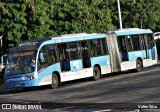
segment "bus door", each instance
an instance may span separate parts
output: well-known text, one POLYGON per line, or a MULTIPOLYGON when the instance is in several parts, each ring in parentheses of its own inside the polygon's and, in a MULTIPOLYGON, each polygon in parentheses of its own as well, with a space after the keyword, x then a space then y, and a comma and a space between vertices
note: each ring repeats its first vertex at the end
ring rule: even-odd
MULTIPOLYGON (((70 42, 69 44, 68 42, 68 47, 67 52, 69 52, 69 57, 70 65, 70 69, 73 73, 73 71, 77 71, 82 70, 82 62, 79 50, 79 42, 70 42)), ((76 72, 79 74, 81 73, 76 72)))
POLYGON ((81 58, 79 54, 78 43, 79 42, 69 42, 71 43, 60 44, 59 47, 60 60, 61 70, 64 71, 77 71, 82 69, 82 62, 80 58, 81 58))
POLYGON ((121 71, 121 62, 120 55, 118 47, 117 38, 116 34, 112 34, 114 33, 110 34, 107 34, 107 38, 106 38, 108 45, 108 49, 110 57, 111 67, 112 72, 117 72, 121 71))
POLYGON ((141 38, 141 44, 142 42, 141 46, 143 50, 145 50, 144 58, 149 58, 148 47, 147 40, 146 36, 142 35, 141 38))
POLYGON ((81 48, 82 60, 83 68, 87 68, 91 67, 90 53, 89 50, 89 41, 82 41, 81 44, 81 48))
POLYGON ((155 52, 156 54, 155 50, 155 46, 154 48, 155 44, 153 40, 151 43, 151 49, 152 47, 151 52, 152 56, 152 60, 155 60, 155 54, 156 56, 155 52))
POLYGON ((129 50, 130 51, 128 48, 129 47, 128 45, 130 38, 129 38, 125 36, 118 36, 117 40, 118 42, 119 51, 121 56, 121 60, 124 61, 129 61, 129 58, 128 52, 129 50), (128 50, 127 52, 127 48, 128 50), (127 47, 127 46, 128 46, 128 47, 127 47))
POLYGON ((155 55, 154 42, 153 36, 149 34, 146 34, 144 37, 145 43, 146 57, 148 58, 152 58, 154 60, 155 59, 155 55))
POLYGON ((69 51, 67 51, 68 47, 68 45, 66 44, 59 44, 58 46, 59 58, 61 69, 61 71, 70 71, 70 67, 69 56, 69 51))
POLYGON ((155 47, 154 37, 152 35, 148 35, 147 41, 148 43, 148 47, 150 58, 152 58, 152 60, 155 60, 155 52, 156 54, 155 49, 154 45, 155 47))

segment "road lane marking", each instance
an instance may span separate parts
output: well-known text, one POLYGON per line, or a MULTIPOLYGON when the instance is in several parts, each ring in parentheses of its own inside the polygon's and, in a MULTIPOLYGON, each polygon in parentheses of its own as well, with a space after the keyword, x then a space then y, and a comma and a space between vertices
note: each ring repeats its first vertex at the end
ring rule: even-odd
POLYGON ((107 110, 103 110, 91 111, 94 112, 109 112, 114 110, 110 109, 105 109, 107 110))
POLYGON ((74 106, 70 106, 72 107, 66 107, 54 109, 54 110, 58 110, 67 109, 71 109, 76 107, 74 106))

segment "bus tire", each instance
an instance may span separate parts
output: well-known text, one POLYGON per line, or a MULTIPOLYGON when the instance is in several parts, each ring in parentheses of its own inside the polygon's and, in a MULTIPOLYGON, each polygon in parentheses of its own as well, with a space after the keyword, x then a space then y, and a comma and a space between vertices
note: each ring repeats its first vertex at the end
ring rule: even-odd
POLYGON ((59 85, 59 79, 57 75, 58 74, 53 73, 52 77, 52 81, 51 88, 54 89, 58 87, 59 85))
POLYGON ((100 67, 95 66, 93 69, 93 80, 95 80, 95 81, 100 79, 101 73, 100 69, 98 68, 100 67))
POLYGON ((136 71, 138 72, 142 71, 143 65, 141 60, 137 60, 136 65, 136 71))

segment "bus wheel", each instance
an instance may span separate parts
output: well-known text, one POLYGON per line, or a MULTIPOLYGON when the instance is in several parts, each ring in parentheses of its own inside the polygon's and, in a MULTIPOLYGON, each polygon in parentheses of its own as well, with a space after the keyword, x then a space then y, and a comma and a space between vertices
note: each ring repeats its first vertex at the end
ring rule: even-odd
POLYGON ((59 85, 59 80, 57 74, 53 73, 52 77, 52 81, 51 88, 53 89, 58 87, 59 85))
POLYGON ((139 72, 141 71, 143 67, 142 62, 143 61, 137 60, 136 65, 136 71, 139 72))
POLYGON ((100 70, 96 65, 93 70, 93 79, 96 80, 100 79, 101 74, 100 70))

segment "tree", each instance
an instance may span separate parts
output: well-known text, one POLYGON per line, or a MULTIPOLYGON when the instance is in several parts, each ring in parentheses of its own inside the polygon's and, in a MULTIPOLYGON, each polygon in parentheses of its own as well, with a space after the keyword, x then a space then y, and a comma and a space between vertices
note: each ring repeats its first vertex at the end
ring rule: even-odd
POLYGON ((110 11, 108 7, 107 8, 106 0, 95 0, 97 1, 89 0, 66 0, 58 0, 56 1, 50 1, 50 10, 49 15, 50 19, 54 22, 51 23, 50 29, 55 31, 58 34, 75 33, 84 32, 88 33, 103 32, 110 29, 114 29, 114 27, 111 22, 110 13, 110 11))
MULTIPOLYGON (((0 5, 0 38, 2 35, 3 43, 4 43, 0 51, 0 55, 6 53, 7 53, 8 49, 13 46, 23 41, 30 39, 42 38, 55 35, 60 35, 64 34, 85 32, 88 33, 99 33, 104 32, 107 30, 111 30, 119 28, 118 10, 117 5, 117 0, 33 0, 1 0, 0 5)), ((126 28, 137 27, 141 28, 141 22, 143 22, 143 28, 149 28, 154 31, 160 30, 160 1, 158 0, 150 1, 152 0, 120 0, 121 4, 122 17, 123 23, 123 27, 126 28)))
POLYGON ((3 45, 2 46, 0 50, 0 55, 7 53, 8 49, 14 45, 10 45, 12 44, 17 45, 15 44, 21 42, 21 37, 25 32, 27 29, 26 24, 27 22, 25 16, 26 18, 26 13, 24 13, 26 8, 23 1, 18 1, 14 2, 9 0, 2 0, 0 3, 0 32, 0 36, 2 36, 3 45))
POLYGON ((52 21, 49 17, 48 13, 50 12, 49 6, 49 2, 44 2, 47 0, 26 0, 25 4, 27 8, 26 9, 25 11, 27 15, 26 17, 27 23, 26 25, 27 29, 26 33, 23 35, 22 39, 25 40, 38 38, 47 37, 50 33, 51 35, 51 33, 50 29, 49 29, 52 22, 52 21))
MULTIPOLYGON (((160 1, 158 0, 125 0, 120 0, 122 16, 123 26, 123 28, 133 28, 137 27, 141 28, 141 21, 142 23, 142 28, 148 28, 154 31, 156 31, 160 30, 160 10, 160 1)), ((110 8, 112 13, 111 14, 112 21, 114 25, 118 28, 119 28, 118 18, 117 5, 117 0, 113 0, 113 2, 110 2, 110 8)))
POLYGON ((1 9, 0 16, 1 19, 0 24, 0 32, 4 43, 1 49, 1 53, 0 54, 6 53, 10 47, 14 46, 9 44, 15 43, 13 44, 19 44, 19 43, 25 40, 46 37, 52 35, 58 35, 72 33, 78 33, 82 32, 91 33, 100 32, 104 32, 108 30, 114 29, 114 25, 113 27, 110 13, 110 9, 106 6, 108 6, 109 0, 96 0, 97 1, 89 0, 66 0, 33 0, 1 0, 0 5, 0 11, 1 9))

